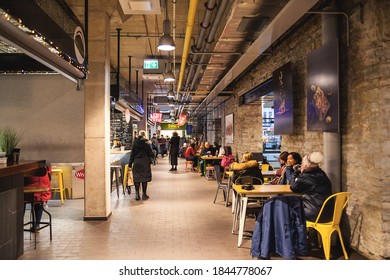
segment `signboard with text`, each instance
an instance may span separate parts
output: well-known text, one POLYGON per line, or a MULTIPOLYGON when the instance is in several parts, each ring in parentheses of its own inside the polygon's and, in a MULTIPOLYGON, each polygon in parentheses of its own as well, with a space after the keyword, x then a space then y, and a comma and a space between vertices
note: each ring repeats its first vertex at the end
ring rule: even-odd
POLYGON ((155 122, 162 122, 162 113, 152 113, 152 121, 155 122))
POLYGON ((162 130, 184 130, 186 129, 186 125, 179 126, 177 123, 161 123, 160 125, 162 130))

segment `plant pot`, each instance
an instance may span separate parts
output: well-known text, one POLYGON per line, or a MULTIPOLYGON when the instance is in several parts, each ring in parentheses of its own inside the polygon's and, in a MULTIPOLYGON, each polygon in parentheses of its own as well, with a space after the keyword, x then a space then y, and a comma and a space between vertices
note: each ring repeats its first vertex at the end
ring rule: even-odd
POLYGON ((9 155, 6 155, 7 159, 7 163, 13 163, 14 162, 13 155, 13 154, 9 155))
POLYGON ((13 152, 5 157, 7 157, 7 163, 12 163, 17 162, 15 163, 19 162, 20 148, 15 148, 11 151, 13 152))

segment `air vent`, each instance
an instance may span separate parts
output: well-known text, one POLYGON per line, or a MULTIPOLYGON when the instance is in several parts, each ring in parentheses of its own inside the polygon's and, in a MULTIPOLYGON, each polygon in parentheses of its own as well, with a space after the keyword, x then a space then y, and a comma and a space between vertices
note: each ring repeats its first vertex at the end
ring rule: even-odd
POLYGON ((119 3, 121 8, 124 15, 139 14, 151 15, 152 14, 161 14, 160 0, 156 0, 119 0, 119 3))

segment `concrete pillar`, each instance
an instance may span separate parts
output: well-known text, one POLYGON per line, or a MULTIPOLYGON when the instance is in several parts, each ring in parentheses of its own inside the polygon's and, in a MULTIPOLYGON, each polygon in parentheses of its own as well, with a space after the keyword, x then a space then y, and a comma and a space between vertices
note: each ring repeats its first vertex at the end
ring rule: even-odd
POLYGON ((85 195, 84 220, 103 220, 108 219, 111 214, 110 193, 110 160, 109 162, 110 109, 110 23, 108 15, 102 11, 95 11, 89 10, 89 32, 88 36, 89 52, 89 68, 90 74, 85 83, 84 93, 85 97, 84 105, 85 111, 85 195))
MULTIPOLYGON (((324 132, 323 136, 324 146, 324 170, 330 179, 332 183, 332 189, 333 193, 341 191, 341 143, 340 133, 324 132)), ((338 40, 338 15, 322 14, 322 45, 332 41, 338 40)), ((334 10, 335 8, 334 1, 327 9, 334 10)), ((327 8, 323 11, 326 12, 327 8)))

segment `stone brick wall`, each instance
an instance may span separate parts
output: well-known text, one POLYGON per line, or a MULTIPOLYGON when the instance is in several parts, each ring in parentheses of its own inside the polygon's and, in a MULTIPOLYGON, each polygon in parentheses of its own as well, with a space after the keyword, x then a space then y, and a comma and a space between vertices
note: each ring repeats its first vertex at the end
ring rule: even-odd
MULTIPOLYGON (((342 190, 353 193, 347 209, 347 218, 348 229, 345 242, 349 244, 349 238, 352 247, 371 259, 379 259, 390 258, 390 178, 386 175, 390 161, 390 37, 390 1, 368 0, 363 2, 363 10, 353 1, 343 1, 341 10, 348 14, 350 27, 350 44, 348 48, 346 38, 347 30, 345 17, 339 15, 340 53, 340 113, 342 161, 342 190)), ((282 150, 295 151, 303 155, 314 150, 323 151, 323 133, 306 132, 306 102, 307 54, 313 50, 321 47, 321 15, 315 15, 292 34, 272 49, 270 55, 261 57, 235 84, 236 90, 234 96, 226 102, 225 114, 234 113, 234 136, 233 153, 238 152, 240 157, 244 151, 262 150, 261 133, 262 114, 260 105, 238 105, 239 96, 271 77, 273 71, 291 60, 293 75, 294 112, 294 134, 282 136, 282 150)))
POLYGON ((272 50, 270 55, 262 57, 250 71, 244 75, 236 84, 236 91, 235 96, 226 103, 226 113, 234 112, 234 128, 235 142, 232 146, 234 153, 237 151, 240 158, 245 151, 262 151, 262 118, 261 105, 238 105, 239 96, 270 78, 274 70, 291 61, 293 75, 294 113, 294 134, 282 136, 282 150, 294 151, 303 154, 315 150, 322 150, 322 133, 306 132, 306 55, 311 51, 321 46, 321 29, 319 17, 313 17, 308 23, 301 27, 301 29, 293 34, 286 40, 272 50))
POLYGON ((390 161, 389 121, 390 113, 390 45, 390 1, 369 0, 371 1, 364 1, 363 10, 351 3, 344 3, 342 9, 348 13, 350 21, 350 47, 342 46, 341 53, 345 54, 340 57, 341 66, 342 108, 342 181, 343 189, 352 193, 351 201, 347 212, 350 217, 351 229, 355 231, 352 236, 352 246, 371 258, 390 258, 390 234, 390 193, 389 189, 390 183, 387 167, 390 161))

